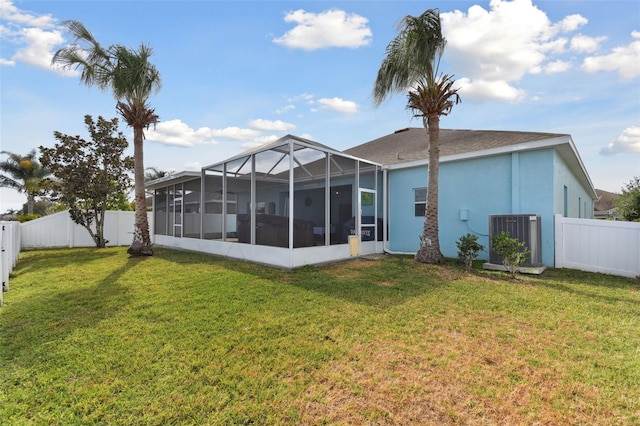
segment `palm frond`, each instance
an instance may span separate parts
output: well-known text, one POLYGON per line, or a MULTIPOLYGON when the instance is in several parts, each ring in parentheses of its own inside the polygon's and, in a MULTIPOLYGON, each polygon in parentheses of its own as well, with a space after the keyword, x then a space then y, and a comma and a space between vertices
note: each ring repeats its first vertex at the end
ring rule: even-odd
POLYGON ((112 88, 114 96, 118 99, 124 99, 130 104, 142 107, 153 93, 157 93, 160 89, 161 83, 160 75, 156 67, 148 61, 152 53, 152 49, 146 45, 141 45, 138 50, 131 50, 121 46, 117 46, 114 50, 114 54, 116 61, 116 65, 112 77, 112 88))
POLYGON ((442 35, 439 13, 438 9, 430 9, 417 17, 407 15, 401 20, 398 26, 398 35, 387 45, 385 57, 378 72, 373 91, 374 104, 379 105, 391 94, 403 92, 426 75, 434 76, 437 72, 440 60, 446 44, 446 40, 442 35))
POLYGON ((0 187, 2 187, 16 189, 21 190, 19 189, 23 187, 21 184, 15 180, 8 177, 9 176, 0 175, 0 187))
POLYGON ((0 176, 0 186, 16 189, 21 192, 25 192, 29 193, 34 192, 40 181, 45 177, 50 175, 50 171, 40 165, 36 158, 36 150, 33 149, 25 155, 21 155, 7 151, 0 151, 0 154, 7 155, 7 159, 0 162, 0 171, 6 174, 0 176))
POLYGON ((87 86, 96 85, 103 90, 109 86, 109 75, 112 68, 112 55, 109 49, 104 49, 98 42, 93 35, 81 22, 73 20, 67 20, 62 23, 67 29, 71 35, 75 38, 74 43, 58 50, 54 55, 52 59, 52 64, 57 64, 61 66, 65 69, 73 69, 81 71, 80 81, 87 86))
POLYGON ((455 81, 452 75, 443 74, 436 78, 429 77, 421 79, 416 85, 416 87, 408 92, 408 99, 407 108, 413 110, 415 115, 424 117, 433 116, 445 116, 450 113, 454 105, 462 102, 458 93, 459 88, 454 88, 455 81))

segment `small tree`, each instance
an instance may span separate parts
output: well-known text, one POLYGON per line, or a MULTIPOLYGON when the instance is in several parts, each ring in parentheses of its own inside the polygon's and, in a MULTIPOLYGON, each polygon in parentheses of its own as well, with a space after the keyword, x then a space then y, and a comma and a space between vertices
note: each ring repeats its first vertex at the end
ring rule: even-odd
POLYGON ((483 250, 485 247, 477 242, 479 236, 469 233, 461 237, 456 243, 458 250, 458 256, 460 260, 464 263, 468 273, 472 268, 473 262, 477 257, 479 252, 483 250))
POLYGON ((69 207, 70 216, 74 222, 83 226, 89 232, 97 247, 104 248, 107 242, 104 237, 104 223, 105 213, 109 205, 117 204, 118 200, 131 186, 131 181, 128 175, 133 169, 133 158, 129 156, 122 157, 128 144, 122 132, 118 132, 118 119, 106 120, 99 116, 96 124, 90 115, 86 115, 84 121, 92 140, 87 141, 79 136, 69 136, 56 131, 53 135, 58 142, 54 148, 39 147, 42 153, 41 162, 52 171, 55 179, 48 179, 48 188, 54 199, 60 201, 69 207))
POLYGON ((615 200, 614 203, 618 209, 619 214, 627 221, 640 221, 640 176, 636 176, 625 185, 622 189, 622 195, 615 200))
POLYGON ((513 238, 505 231, 504 231, 492 238, 492 248, 501 258, 504 266, 510 273, 513 278, 516 278, 516 274, 521 266, 525 261, 529 251, 525 244, 525 243, 513 238))

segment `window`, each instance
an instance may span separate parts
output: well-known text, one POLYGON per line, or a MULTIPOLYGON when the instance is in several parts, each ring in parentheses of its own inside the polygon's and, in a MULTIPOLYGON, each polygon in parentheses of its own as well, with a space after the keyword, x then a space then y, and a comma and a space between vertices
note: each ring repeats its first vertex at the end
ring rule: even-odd
POLYGON ((426 204, 427 192, 427 188, 415 188, 414 191, 414 215, 417 217, 424 217, 425 215, 426 204))

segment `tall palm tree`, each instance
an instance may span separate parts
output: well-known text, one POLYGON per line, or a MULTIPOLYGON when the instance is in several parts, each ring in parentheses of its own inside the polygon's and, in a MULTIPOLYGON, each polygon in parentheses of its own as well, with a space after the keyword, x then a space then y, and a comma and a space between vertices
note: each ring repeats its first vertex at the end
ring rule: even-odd
POLYGON ((427 133, 427 143, 429 156, 427 196, 423 231, 420 237, 420 247, 416 255, 416 261, 427 263, 442 263, 444 259, 440 249, 438 219, 438 183, 440 150, 439 143, 439 126, 440 116, 449 114, 454 104, 460 103, 460 98, 454 85, 453 76, 438 73, 440 60, 446 45, 446 40, 442 34, 438 9, 430 9, 417 17, 409 15, 403 18, 398 27, 398 33, 386 48, 386 55, 378 72, 373 91, 374 102, 377 107, 391 94, 407 92, 408 98, 407 108, 412 110, 415 117, 421 117, 427 133))
POLYGON ((159 71, 148 61, 153 52, 151 48, 142 43, 136 51, 117 44, 103 48, 81 22, 70 20, 62 23, 75 38, 75 43, 56 51, 51 64, 59 64, 66 68, 81 69, 81 83, 89 86, 96 85, 102 90, 110 89, 117 102, 116 109, 126 122, 134 130, 134 158, 135 224, 133 241, 127 252, 133 255, 152 255, 151 243, 145 201, 143 148, 144 130, 157 123, 159 118, 148 104, 148 100, 152 94, 159 91, 161 81, 159 71))
POLYGON ((30 151, 27 155, 21 155, 6 151, 1 151, 0 154, 4 154, 8 156, 6 160, 0 162, 0 169, 4 174, 0 175, 0 187, 6 187, 15 189, 27 195, 27 214, 33 214, 35 201, 35 196, 39 193, 42 188, 42 180, 46 177, 51 174, 48 170, 42 167, 35 158, 36 153, 35 149, 30 151))

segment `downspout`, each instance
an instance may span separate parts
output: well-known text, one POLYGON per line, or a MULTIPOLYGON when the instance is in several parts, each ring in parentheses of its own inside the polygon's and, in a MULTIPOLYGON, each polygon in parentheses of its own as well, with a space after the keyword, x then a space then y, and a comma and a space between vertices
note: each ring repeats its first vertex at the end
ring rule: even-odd
POLYGON ((388 209, 389 201, 388 202, 389 192, 389 183, 388 166, 383 166, 383 226, 383 250, 385 254, 396 255, 415 255, 415 253, 403 252, 392 251, 388 248, 389 242, 389 233, 390 229, 388 209))

